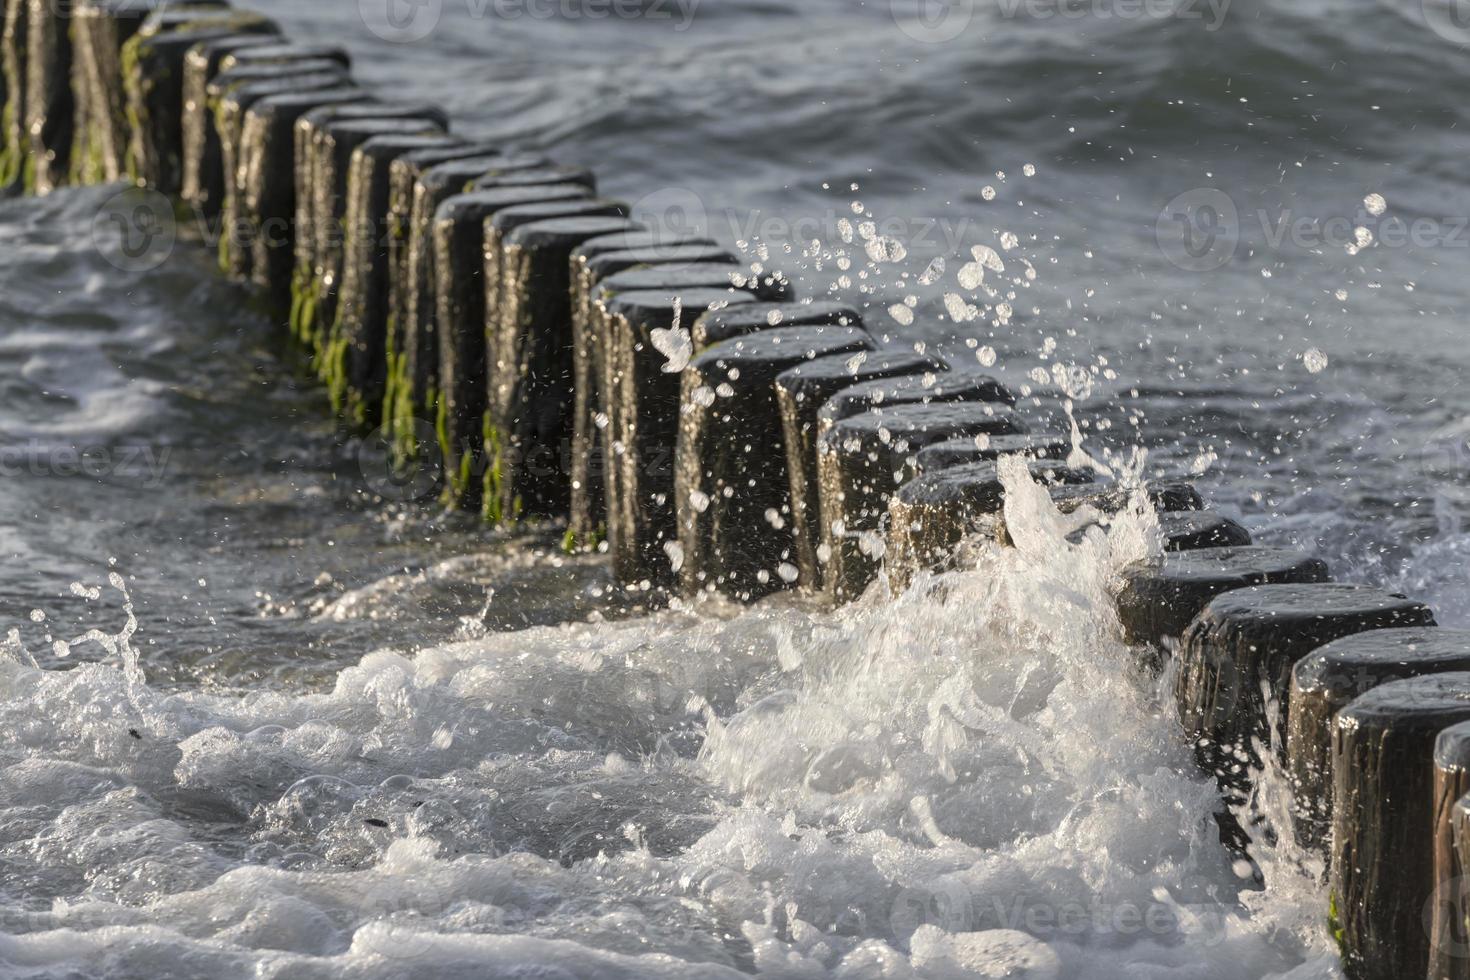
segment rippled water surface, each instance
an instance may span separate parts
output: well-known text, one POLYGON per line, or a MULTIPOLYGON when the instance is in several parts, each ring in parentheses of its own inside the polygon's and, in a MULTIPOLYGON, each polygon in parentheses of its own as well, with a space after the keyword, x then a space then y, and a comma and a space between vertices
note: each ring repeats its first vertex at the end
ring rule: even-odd
MULTIPOLYGON (((0 204, 0 553, 0 850, 0 974, 33 977, 677 977, 1326 977, 1336 973, 1316 871, 1289 845, 1256 852, 1263 887, 1216 843, 1213 786, 1195 773, 1161 689, 1132 670, 1107 598, 1118 567, 1150 550, 1149 515, 1135 514, 1077 544, 1042 499, 1011 495, 1019 548, 981 556, 978 568, 829 615, 780 598, 756 608, 645 609, 612 588, 601 561, 559 555, 554 531, 511 538, 400 501, 377 476, 374 447, 335 432, 323 397, 243 290, 218 280, 205 247, 186 242, 161 269, 137 276, 115 268, 93 220, 111 188, 0 204)), ((800 286, 866 304, 877 333, 992 369, 1029 394, 1022 407, 1054 418, 1058 382, 1073 390, 1089 450, 1149 447, 1154 468, 1195 473, 1206 496, 1265 540, 1297 543, 1326 557, 1342 578, 1394 585, 1433 601, 1442 623, 1466 625, 1467 280, 1465 51, 1424 27, 1416 4, 1233 2, 1221 21, 1038 16, 1034 5, 979 3, 960 37, 935 44, 884 0, 703 0, 691 21, 475 16, 480 6, 444 0, 437 29, 413 45, 376 38, 353 3, 255 2, 300 38, 345 42, 369 85, 447 105, 460 130, 547 149, 653 217, 692 222, 800 286), (1172 201, 1189 194, 1235 208, 1229 260, 1207 271, 1157 230, 1172 201), (1394 239, 1394 218, 1421 230, 1409 244, 1394 239)))

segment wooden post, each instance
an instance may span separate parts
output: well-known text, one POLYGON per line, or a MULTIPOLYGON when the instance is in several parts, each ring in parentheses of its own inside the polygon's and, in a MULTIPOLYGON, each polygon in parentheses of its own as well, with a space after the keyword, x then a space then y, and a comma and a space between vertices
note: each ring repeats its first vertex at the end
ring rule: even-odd
POLYGON ((487 369, 484 222, 496 212, 518 204, 591 198, 588 188, 579 184, 552 184, 474 191, 447 198, 436 211, 433 224, 435 317, 438 330, 438 431, 446 468, 446 503, 453 508, 479 510, 483 501, 483 482, 486 471, 484 438, 489 395, 487 369))
MULTIPOLYGON (((803 590, 822 591, 824 563, 818 561, 820 490, 817 474, 816 442, 819 412, 828 399, 845 388, 867 382, 907 376, 941 375, 949 368, 936 358, 908 351, 882 351, 862 356, 823 357, 784 372, 774 382, 785 449, 794 558, 803 590)), ((705 328, 707 336, 732 331, 737 338, 760 329, 750 327, 754 317, 744 319, 706 314, 695 329, 705 328)), ((835 308, 813 314, 833 316, 833 324, 849 323, 860 326, 862 321, 835 304, 824 304, 835 308)))
POLYGON ((1071 468, 1058 460, 1037 458, 1031 449, 1028 434, 988 437, 996 455, 989 459, 923 472, 898 490, 889 503, 886 560, 889 577, 895 588, 906 588, 916 573, 948 571, 960 566, 962 542, 976 534, 996 540, 994 519, 1005 505, 1005 491, 995 459, 1013 454, 1027 457, 1031 480, 1048 487, 1094 483, 1096 476, 1091 470, 1071 468))
POLYGON ((735 337, 698 354, 683 371, 676 463, 676 501, 682 557, 682 589, 687 596, 711 590, 747 602, 796 584, 800 575, 792 530, 793 492, 787 468, 787 446, 782 438, 781 405, 777 393, 777 378, 786 378, 791 389, 802 385, 793 375, 810 373, 814 395, 834 371, 839 376, 849 368, 831 363, 835 356, 847 362, 871 360, 882 377, 937 366, 932 362, 916 365, 911 355, 877 356, 872 338, 858 326, 815 326, 774 329, 735 337))
POLYGON ((1343 965, 1350 980, 1401 980, 1428 976, 1435 879, 1433 848, 1436 819, 1434 795, 1436 739, 1443 730, 1470 720, 1470 673, 1446 673, 1385 683, 1358 698, 1338 713, 1334 729, 1332 759, 1334 791, 1329 910, 1343 956, 1343 965))
POLYGON ((630 589, 672 585, 677 575, 678 528, 675 510, 674 459, 679 422, 680 398, 679 374, 664 369, 670 363, 653 339, 684 327, 710 308, 754 301, 753 294, 728 287, 673 286, 624 292, 611 287, 628 272, 609 278, 602 286, 602 342, 607 368, 601 387, 609 430, 604 435, 608 452, 606 483, 609 546, 616 582, 630 589))
POLYGON ((571 550, 596 548, 606 535, 604 464, 598 422, 601 413, 599 331, 594 325, 599 314, 594 307, 593 293, 604 279, 630 268, 679 263, 735 263, 735 258, 706 238, 670 238, 657 231, 638 230, 592 239, 578 246, 571 255, 570 295, 574 345, 574 393, 570 515, 566 546, 571 550))
POLYGON ((1372 630, 1343 637, 1317 649, 1296 664, 1292 676, 1287 744, 1288 771, 1296 802, 1296 832, 1299 843, 1325 852, 1331 823, 1332 802, 1331 747, 1334 716, 1351 701, 1386 682, 1443 672, 1470 671, 1470 631, 1429 628, 1401 628, 1372 630))
POLYGON ((406 153, 426 149, 443 149, 456 144, 452 136, 421 134, 373 137, 353 150, 349 170, 341 281, 336 323, 325 360, 328 388, 335 411, 353 426, 365 431, 376 428, 381 422, 388 363, 389 175, 391 162, 406 153))
MULTIPOLYGON (((547 218, 504 231, 520 209, 508 209, 491 220, 504 239, 501 265, 498 312, 491 311, 492 342, 489 356, 496 394, 491 403, 491 430, 499 436, 501 452, 491 462, 492 486, 487 486, 486 504, 494 503, 491 519, 517 516, 562 517, 570 513, 572 486, 570 458, 575 402, 575 338, 572 320, 571 252, 584 241, 626 234, 640 227, 622 216, 547 218)), ((490 280, 491 231, 487 229, 487 284, 490 280)))
POLYGON ((1214 598, 1184 632, 1178 655, 1180 665, 1175 690, 1181 720, 1203 768, 1215 774, 1228 800, 1242 802, 1247 798, 1249 773, 1264 765, 1256 745, 1272 747, 1284 757, 1290 713, 1290 681, 1295 663, 1317 648, 1343 636, 1383 628, 1434 625, 1433 613, 1420 603, 1376 589, 1351 585, 1319 583, 1259 585, 1227 592, 1214 598), (1273 701, 1275 725, 1269 724, 1273 701))
POLYGON ((1425 915, 1430 937, 1430 955, 1429 980, 1467 980, 1470 976, 1470 797, 1470 724, 1460 723, 1444 729, 1437 737, 1434 750, 1433 813, 1434 825, 1432 893, 1425 915))
POLYGON ((828 325, 847 326, 863 326, 863 318, 856 308, 846 304, 829 301, 806 302, 769 302, 711 311, 697 321, 690 332, 695 351, 699 352, 715 344, 737 337, 773 328, 828 325))
POLYGON ((235 34, 281 34, 276 23, 257 14, 227 10, 164 10, 153 14, 123 48, 122 65, 130 130, 128 170, 131 177, 164 194, 177 195, 182 185, 182 120, 184 60, 194 44, 235 34))
POLYGON ((223 168, 227 178, 224 202, 224 226, 237 229, 241 242, 248 241, 250 250, 236 249, 230 252, 230 273, 250 280, 264 289, 267 307, 280 325, 290 321, 294 267, 296 196, 294 130, 296 122, 306 113, 319 108, 361 104, 371 101, 369 93, 350 87, 315 89, 256 97, 262 85, 245 86, 227 96, 221 104, 222 125, 234 126, 233 119, 242 118, 237 151, 228 141, 222 141, 223 168))
POLYGON ((825 559, 825 596, 834 604, 856 599, 875 578, 886 547, 884 532, 890 499, 897 489, 915 476, 914 456, 926 446, 960 436, 1005 435, 1024 432, 1023 424, 1004 401, 894 405, 841 419, 817 437, 817 465, 820 490, 821 538, 819 562, 825 559))
POLYGON ((1327 564, 1306 553, 1292 549, 1246 546, 1204 549, 1168 555, 1124 569, 1118 599, 1119 613, 1127 643, 1161 646, 1166 638, 1178 638, 1214 597, 1240 588, 1271 583, 1318 583, 1330 580, 1327 564))

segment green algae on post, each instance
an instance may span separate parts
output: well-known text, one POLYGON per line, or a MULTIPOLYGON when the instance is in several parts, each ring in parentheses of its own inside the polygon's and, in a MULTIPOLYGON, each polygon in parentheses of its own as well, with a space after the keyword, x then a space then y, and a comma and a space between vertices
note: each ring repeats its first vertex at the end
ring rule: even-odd
POLYGON ((484 222, 494 214, 511 206, 541 202, 590 199, 590 189, 578 184, 549 184, 483 190, 447 197, 435 211, 432 228, 435 318, 438 340, 437 408, 439 434, 448 476, 444 501, 453 509, 479 510, 483 502, 484 483, 494 477, 487 472, 486 437, 489 390, 487 339, 484 222))
MULTIPOLYGON (((296 183, 294 168, 294 123, 312 109, 364 103, 372 98, 362 90, 344 86, 271 94, 256 99, 245 109, 245 96, 251 85, 226 97, 221 114, 244 113, 240 128, 238 165, 225 164, 227 178, 225 201, 226 227, 239 229, 240 238, 249 244, 248 257, 244 247, 232 253, 231 274, 247 277, 265 291, 266 307, 279 322, 289 319, 295 243, 296 183)), ((232 153, 227 142, 222 147, 227 162, 232 153)))

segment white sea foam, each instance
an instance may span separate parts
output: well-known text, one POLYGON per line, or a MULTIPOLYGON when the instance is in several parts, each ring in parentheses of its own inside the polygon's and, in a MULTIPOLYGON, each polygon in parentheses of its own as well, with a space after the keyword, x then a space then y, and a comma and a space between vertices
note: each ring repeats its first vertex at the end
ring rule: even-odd
POLYGON ((738 971, 776 977, 1299 977, 1333 975, 1329 942, 1309 911, 1325 902, 1315 884, 1269 861, 1266 890, 1247 894, 1215 836, 1213 786, 1194 771, 1171 714, 1131 670, 1109 599, 1118 566, 1148 549, 1150 516, 1143 508, 1068 544, 1072 525, 1013 469, 1008 514, 1018 548, 979 550, 974 571, 923 580, 901 597, 875 593, 838 615, 816 615, 782 602, 750 610, 675 610, 632 622, 534 629, 409 652, 382 650, 341 671, 330 691, 257 690, 241 696, 151 688, 126 661, 132 626, 72 651, 98 654, 72 671, 41 671, 14 643, 0 654, 0 964, 11 975, 383 977, 519 976, 574 977, 715 977, 738 971))

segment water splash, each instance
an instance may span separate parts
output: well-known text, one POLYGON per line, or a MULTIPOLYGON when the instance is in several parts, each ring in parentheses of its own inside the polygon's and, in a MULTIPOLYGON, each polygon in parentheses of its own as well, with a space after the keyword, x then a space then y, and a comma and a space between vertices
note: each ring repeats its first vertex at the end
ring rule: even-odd
POLYGON ((1120 515, 1060 514, 1018 463, 1002 466, 1014 547, 977 546, 970 570, 923 579, 898 596, 884 582, 839 615, 816 614, 788 602, 481 636, 408 654, 384 649, 343 670, 328 691, 167 692, 146 685, 129 653, 137 621, 96 639, 113 659, 53 672, 12 656, 0 664, 0 807, 32 816, 0 832, 10 882, 53 901, 52 912, 18 916, 20 896, 0 889, 0 908, 21 924, 0 937, 0 960, 48 977, 98 969, 99 963, 222 974, 286 968, 326 976, 397 976, 410 966, 442 976, 482 975, 485 963, 533 964, 573 976, 985 976, 1112 977, 1155 975, 1257 977, 1327 969, 1328 943, 1295 919, 1316 893, 1288 863, 1259 893, 1247 893, 1213 834, 1214 788, 1194 771, 1173 719, 1133 669, 1110 600, 1120 566, 1158 548, 1144 496, 1120 515))

